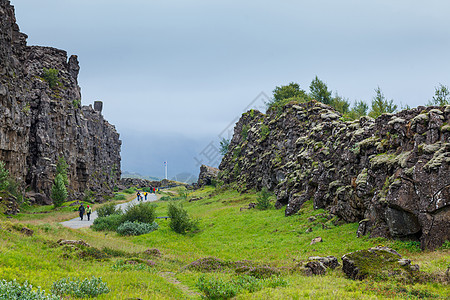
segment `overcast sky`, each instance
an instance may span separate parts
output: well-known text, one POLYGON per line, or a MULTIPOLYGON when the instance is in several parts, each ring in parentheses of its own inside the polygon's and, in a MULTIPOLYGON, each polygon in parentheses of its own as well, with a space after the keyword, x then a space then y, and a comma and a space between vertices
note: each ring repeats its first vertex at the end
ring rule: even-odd
MULTIPOLYGON (((123 140, 122 153, 122 170, 160 177, 164 176, 163 161, 168 160, 170 178, 184 171, 198 176, 198 161, 213 164, 210 143, 218 145, 220 135, 262 91, 269 96, 275 87, 294 81, 307 91, 311 81, 316 75, 327 84, 330 89, 351 101, 363 100, 369 103, 379 85, 387 98, 413 107, 425 104, 434 95, 434 87, 440 83, 450 85, 450 1, 386 0, 377 1, 343 0, 218 1, 140 0, 117 1, 113 0, 12 0, 21 31, 29 35, 28 44, 57 47, 78 56, 81 68, 79 78, 84 106, 100 99, 104 102, 103 114, 108 121, 115 125, 123 140)), ((254 104, 262 102, 261 96, 254 104)))

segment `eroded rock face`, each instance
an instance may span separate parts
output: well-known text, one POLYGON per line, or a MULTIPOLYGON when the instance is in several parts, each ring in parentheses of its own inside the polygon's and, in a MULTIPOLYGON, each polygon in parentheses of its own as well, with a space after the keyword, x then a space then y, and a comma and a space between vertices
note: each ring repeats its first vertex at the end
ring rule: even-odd
POLYGON ((200 172, 198 180, 198 186, 201 187, 205 185, 211 185, 213 180, 217 178, 219 171, 219 169, 212 167, 204 165, 201 165, 200 170, 200 172))
POLYGON ((27 35, 21 33, 15 19, 13 8, 7 0, 0 0, 0 115, 0 160, 4 161, 11 174, 22 187, 27 187, 39 195, 39 202, 48 203, 51 187, 54 179, 58 157, 64 157, 68 165, 69 193, 71 198, 83 197, 84 191, 90 191, 99 196, 112 193, 113 188, 120 178, 120 140, 115 128, 90 106, 81 106, 81 95, 77 80, 79 69, 77 57, 73 55, 68 59, 66 51, 48 47, 26 46, 27 35), (46 77, 44 69, 57 69, 56 81, 51 85, 46 77))
POLYGON ((450 125, 450 106, 440 107, 420 107, 393 114, 385 114, 375 119, 367 117, 351 122, 341 121, 339 113, 329 106, 316 101, 300 104, 288 104, 280 111, 269 111, 266 115, 256 111, 250 111, 244 114, 236 125, 229 149, 219 167, 221 171, 219 177, 227 183, 236 182, 244 189, 265 187, 275 192, 277 199, 276 208, 285 207, 285 215, 297 214, 303 203, 312 199, 315 208, 324 208, 348 222, 361 222, 359 233, 385 237, 420 239, 423 248, 434 249, 450 238, 450 125))

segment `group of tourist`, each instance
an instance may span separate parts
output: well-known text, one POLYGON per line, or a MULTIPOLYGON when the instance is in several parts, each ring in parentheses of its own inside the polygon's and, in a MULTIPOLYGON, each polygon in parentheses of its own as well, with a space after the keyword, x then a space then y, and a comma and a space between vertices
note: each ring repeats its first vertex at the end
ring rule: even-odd
POLYGON ((86 208, 84 206, 82 202, 79 208, 78 207, 79 215, 82 222, 83 218, 83 217, 85 213, 86 213, 88 220, 89 222, 90 220, 90 216, 92 212, 92 209, 88 204, 86 208))

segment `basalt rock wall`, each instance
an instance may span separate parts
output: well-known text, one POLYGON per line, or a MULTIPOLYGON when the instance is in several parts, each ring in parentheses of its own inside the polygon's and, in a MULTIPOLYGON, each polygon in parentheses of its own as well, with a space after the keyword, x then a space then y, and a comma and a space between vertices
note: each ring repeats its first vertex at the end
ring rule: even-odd
POLYGON ((306 201, 312 200, 315 208, 324 208, 348 222, 360 222, 357 235, 366 235, 420 240, 423 248, 434 249, 450 238, 450 107, 420 107, 393 114, 385 114, 375 119, 364 117, 354 122, 344 122, 338 112, 321 103, 313 101, 301 104, 290 103, 280 111, 271 110, 266 115, 256 111, 250 111, 244 114, 236 125, 228 152, 220 164, 220 178, 227 183, 237 183, 242 189, 266 187, 276 193, 278 208, 285 207, 285 215, 295 214, 306 201))
POLYGON ((22 187, 34 192, 32 199, 40 199, 39 202, 47 202, 55 175, 58 158, 63 157, 68 165, 69 191, 71 198, 80 198, 86 193, 99 196, 112 193, 113 187, 120 179, 120 150, 121 142, 115 127, 107 122, 100 113, 89 106, 81 106, 81 95, 77 80, 79 69, 78 61, 75 55, 68 57, 65 51, 49 47, 27 46, 26 41, 27 36, 19 31, 14 14, 14 10, 9 1, 0 0, 0 115, 0 160, 4 161, 11 174, 22 187), (44 69, 57 69, 56 80, 52 85, 46 77, 44 69))

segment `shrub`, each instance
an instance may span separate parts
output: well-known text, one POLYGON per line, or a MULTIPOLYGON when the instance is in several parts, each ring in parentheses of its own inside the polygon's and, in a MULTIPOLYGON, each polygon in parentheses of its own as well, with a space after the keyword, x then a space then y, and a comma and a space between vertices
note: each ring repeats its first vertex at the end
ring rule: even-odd
POLYGON ((134 222, 135 221, 143 223, 147 223, 149 224, 153 223, 156 217, 155 212, 155 207, 153 204, 146 202, 148 203, 141 203, 134 205, 129 205, 126 209, 124 215, 124 221, 134 222))
POLYGON ((122 193, 133 194, 136 190, 136 189, 131 187, 122 191, 124 192, 122 193))
POLYGON ((9 180, 9 172, 5 167, 5 163, 2 161, 0 161, 0 190, 4 190, 8 187, 9 183, 8 178, 9 180))
POLYGON ((58 207, 62 205, 67 198, 68 197, 68 193, 64 183, 64 179, 62 175, 58 174, 55 178, 54 183, 51 190, 51 198, 53 199, 54 207, 58 207))
POLYGON ((126 196, 122 194, 115 194, 113 198, 115 200, 126 200, 126 196))
POLYGON ((152 223, 152 224, 136 222, 131 222, 127 221, 123 223, 117 228, 117 233, 118 233, 122 235, 131 235, 135 236, 149 233, 158 229, 159 225, 155 222, 152 223))
POLYGON ((95 219, 91 228, 96 231, 116 231, 117 229, 124 220, 124 218, 122 214, 115 214, 104 217, 100 217, 95 219))
POLYGON ((77 278, 64 278, 60 280, 53 283, 52 290, 53 293, 62 296, 70 296, 82 298, 91 297, 95 297, 102 294, 111 292, 110 291, 106 283, 102 282, 101 277, 94 277, 93 275, 91 279, 86 278, 82 281, 77 278))
POLYGON ((392 248, 398 251, 402 250, 406 250, 412 253, 417 253, 422 251, 420 247, 420 242, 416 241, 403 241, 397 240, 392 244, 392 248))
POLYGON ((55 88, 58 84, 59 83, 58 79, 58 75, 59 71, 56 69, 50 69, 44 68, 42 78, 46 81, 48 82, 49 86, 51 89, 55 88))
POLYGON ((172 230, 178 233, 183 234, 189 231, 193 231, 198 229, 198 222, 191 219, 188 215, 187 211, 183 208, 181 204, 169 203, 168 210, 168 216, 170 217, 170 221, 169 225, 172 230))
POLYGON ((239 289, 236 285, 231 282, 225 281, 219 278, 215 279, 215 278, 206 279, 204 275, 198 279, 197 286, 205 295, 206 299, 229 299, 237 295, 239 291, 239 289))
POLYGON ((262 210, 266 210, 272 207, 272 205, 270 201, 271 193, 264 187, 261 191, 257 196, 257 201, 256 208, 262 210))
POLYGON ((39 287, 34 292, 31 285, 26 282, 22 285, 16 282, 16 280, 10 281, 2 280, 0 283, 0 299, 4 299, 27 300, 57 300, 61 298, 52 294, 45 296, 45 291, 41 291, 39 287))
POLYGON ((112 203, 109 203, 101 207, 96 210, 98 215, 98 217, 106 217, 115 214, 121 214, 123 213, 121 209, 117 207, 116 206, 116 205, 112 203))

